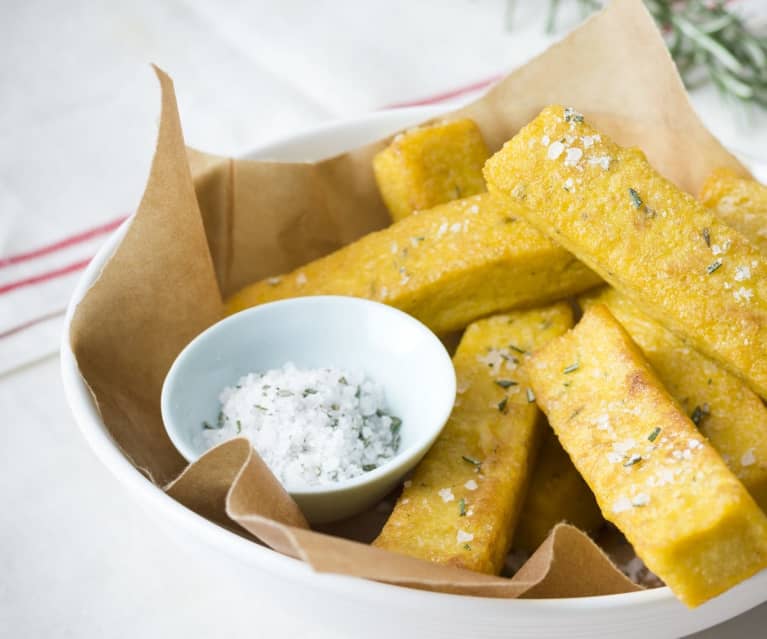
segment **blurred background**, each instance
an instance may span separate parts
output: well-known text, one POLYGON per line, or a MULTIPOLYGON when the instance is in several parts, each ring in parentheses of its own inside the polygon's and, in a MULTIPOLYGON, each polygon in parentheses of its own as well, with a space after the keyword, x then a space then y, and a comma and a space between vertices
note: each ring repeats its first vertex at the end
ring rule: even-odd
MULTIPOLYGON (((208 151, 234 156, 316 125, 398 105, 457 104, 474 98, 494 81, 562 37, 600 4, 592 0, 469 0, 267 1, 139 0, 116 2, 5 0, 0 5, 0 393, 0 413, 7 416, 6 428, 0 429, 0 466, 12 481, 0 482, 0 571, 0 629, 14 629, 8 636, 203 636, 213 633, 239 637, 253 604, 243 600, 236 584, 190 567, 182 553, 154 531, 85 448, 68 413, 58 382, 56 352, 65 305, 79 274, 106 236, 138 205, 152 156, 159 110, 158 87, 148 63, 154 62, 173 76, 187 144, 208 151), (57 476, 58 494, 41 491, 40 473, 57 476)), ((723 143, 755 164, 767 163, 767 48, 760 36, 767 26, 767 1, 733 0, 726 2, 648 2, 691 86, 691 100, 706 123, 723 143)), ((279 636, 322 636, 273 610, 263 622, 279 636)), ((767 609, 730 624, 729 634, 703 633, 700 637, 749 636, 746 629, 767 623, 767 609)))

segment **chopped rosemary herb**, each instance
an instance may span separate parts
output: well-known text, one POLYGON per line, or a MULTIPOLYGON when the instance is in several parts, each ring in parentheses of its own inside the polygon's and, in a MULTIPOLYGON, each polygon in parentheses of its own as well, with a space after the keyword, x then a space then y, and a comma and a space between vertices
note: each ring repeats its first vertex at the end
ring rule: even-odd
POLYGON ((655 427, 648 437, 649 442, 654 442, 657 438, 661 431, 661 427, 655 427))
POLYGON ((377 468, 377 464, 365 464, 362 466, 362 470, 366 472, 371 471, 377 468))
POLYGON ((533 390, 531 388, 527 388, 526 390, 526 394, 528 403, 533 403, 536 401, 536 397, 533 390))
POLYGON ((210 422, 204 421, 202 423, 203 428, 207 430, 211 430, 215 428, 209 423, 210 422))
POLYGON ((223 411, 219 411, 217 418, 217 426, 219 429, 224 427, 224 415, 223 411))
POLYGON ((722 265, 722 261, 720 260, 716 260, 705 268, 708 274, 711 274, 718 270, 722 265))
POLYGON ((709 410, 708 405, 704 404, 704 405, 695 407, 691 415, 691 419, 696 426, 699 426, 705 416, 709 415, 709 410))
POLYGON ((706 227, 705 226, 702 230, 702 236, 708 248, 709 247, 711 246, 710 230, 706 227))
POLYGON ((471 551, 471 546, 467 543, 466 542, 463 546, 464 549, 468 551, 471 551))
POLYGON ((460 517, 466 516, 466 506, 465 499, 461 498, 458 503, 459 515, 460 517))
POLYGON ((255 408, 262 411, 266 412, 267 410, 267 408, 261 405, 256 404, 254 407, 255 408))
POLYGON ((236 420, 236 429, 237 434, 240 434, 242 430, 241 420, 236 420))
POLYGON ((511 380, 495 380, 495 383, 502 388, 506 389, 510 387, 518 385, 518 382, 511 380))
POLYGON ((563 369, 563 373, 565 374, 569 374, 579 369, 579 362, 574 362, 576 363, 571 364, 563 369))
POLYGON ((622 465, 625 467, 629 467, 634 465, 642 461, 642 456, 638 454, 632 454, 628 460, 622 465))
POLYGON ((303 396, 304 398, 308 396, 309 395, 316 394, 319 392, 315 389, 310 388, 306 388, 303 392, 303 396))
POLYGON ((397 434, 399 431, 402 424, 402 420, 399 418, 395 416, 391 416, 391 426, 390 426, 392 433, 397 434))
POLYGON ((338 383, 344 385, 348 385, 348 382, 344 375, 343 376, 339 378, 338 383))
POLYGON ((505 413, 507 408, 508 400, 508 398, 504 397, 497 405, 498 409, 501 413, 505 413))
POLYGON ((516 352, 520 354, 524 354, 527 352, 526 351, 513 344, 509 344, 509 348, 516 352))
POLYGON ((629 188, 628 190, 633 206, 637 209, 641 208, 643 202, 637 191, 633 188, 629 188))
POLYGON ((479 467, 482 463, 478 460, 469 456, 462 455, 462 459, 466 462, 475 466, 479 467))

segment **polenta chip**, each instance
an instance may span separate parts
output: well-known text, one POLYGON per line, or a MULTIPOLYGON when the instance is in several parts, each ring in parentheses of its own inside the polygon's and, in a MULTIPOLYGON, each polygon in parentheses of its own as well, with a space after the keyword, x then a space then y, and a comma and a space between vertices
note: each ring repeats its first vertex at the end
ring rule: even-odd
POLYGON ((756 181, 742 178, 729 169, 722 168, 715 171, 704 182, 699 199, 703 204, 711 209, 723 220, 753 242, 762 252, 767 252, 767 186, 756 181))
POLYGON ((546 426, 546 432, 532 474, 527 494, 519 519, 513 541, 513 548, 533 553, 547 537, 554 526, 561 522, 567 522, 586 532, 593 532, 604 522, 600 510, 591 491, 574 466, 551 429, 546 426))
POLYGON ((538 401, 566 451, 594 493, 604 516, 622 531, 646 565, 667 584, 680 599, 689 606, 697 606, 767 567, 767 519, 750 495, 661 384, 635 344, 603 304, 589 308, 575 329, 535 353, 527 368, 538 401))
POLYGON ((381 231, 370 234, 332 254, 310 263, 285 276, 267 279, 244 288, 227 302, 228 314, 265 302, 297 296, 331 294, 361 297, 387 303, 413 315, 439 334, 462 328, 478 318, 507 309, 545 304, 591 288, 601 280, 570 254, 509 213, 507 205, 487 193, 445 204, 409 217, 381 231))
POLYGON ((497 316, 477 322, 468 327, 453 359, 458 380, 458 398, 450 418, 439 438, 417 467, 410 481, 406 484, 394 510, 374 544, 382 548, 436 562, 486 573, 499 573, 509 548, 539 442, 541 414, 530 397, 525 364, 528 353, 566 331, 572 324, 572 312, 567 304, 561 303, 552 307, 497 316))
POLYGON ((373 161, 374 171, 379 190, 393 220, 397 221, 410 215, 413 211, 429 209, 443 203, 481 193, 486 190, 481 168, 489 156, 489 152, 477 125, 469 119, 440 122, 410 129, 397 135, 388 147, 376 155, 373 161))
POLYGON ((605 304, 638 345, 664 385, 718 452, 731 470, 742 482, 763 510, 767 510, 767 409, 759 397, 740 380, 723 369, 716 363, 689 346, 669 331, 643 313, 628 299, 613 289, 604 289, 594 295, 578 298, 584 309, 598 303, 605 304))
POLYGON ((743 379, 762 397, 767 397, 767 258, 752 244, 705 207, 654 171, 640 150, 622 148, 589 126, 578 112, 556 106, 547 108, 487 162, 485 169, 489 190, 506 197, 511 208, 575 255, 655 319, 743 379))

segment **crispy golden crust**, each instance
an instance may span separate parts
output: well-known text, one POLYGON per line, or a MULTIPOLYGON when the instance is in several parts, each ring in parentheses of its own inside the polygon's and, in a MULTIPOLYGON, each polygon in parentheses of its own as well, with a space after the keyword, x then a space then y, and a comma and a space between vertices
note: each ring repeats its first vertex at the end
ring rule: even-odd
POLYGON ((587 264, 654 318, 748 382, 762 397, 767 397, 767 259, 747 239, 723 223, 715 214, 655 172, 639 149, 623 149, 587 125, 579 114, 556 107, 548 107, 486 163, 485 172, 490 190, 506 197, 512 208, 587 264))
POLYGON ((540 413, 528 396, 528 382, 525 367, 526 354, 567 330, 573 324, 570 306, 562 303, 552 307, 497 316, 474 323, 467 329, 454 358, 458 382, 458 397, 450 418, 438 440, 417 467, 410 482, 406 484, 394 510, 375 543, 379 547, 436 562, 488 573, 498 573, 504 562, 527 485, 540 433, 540 413))
POLYGON ((411 129, 396 136, 388 147, 376 155, 373 161, 374 172, 379 189, 393 220, 397 221, 409 215, 415 210, 424 210, 452 200, 471 196, 486 191, 481 167, 490 155, 477 125, 470 118, 451 121, 443 121, 430 125, 411 129))
POLYGON ((551 429, 547 426, 539 454, 534 467, 528 490, 515 532, 513 545, 515 549, 525 550, 530 553, 536 550, 556 524, 565 521, 587 532, 595 531, 603 522, 600 510, 591 491, 574 466, 551 429))
POLYGON ((273 300, 306 295, 335 294, 368 298, 395 306, 413 315, 439 334, 462 328, 478 318, 504 310, 548 303, 588 289, 601 281, 596 275, 525 222, 512 216, 503 202, 486 194, 448 203, 407 218, 280 278, 270 278, 244 288, 227 302, 228 313, 273 300))
POLYGON ((767 186, 756 181, 742 178, 729 169, 723 168, 714 171, 703 184, 699 198, 702 203, 711 209, 723 220, 750 240, 763 252, 767 252, 767 186))
POLYGON ((528 369, 536 397, 567 453, 594 493, 605 517, 621 530, 649 568, 666 582, 678 597, 689 606, 698 605, 767 567, 767 519, 749 494, 660 383, 636 345, 604 305, 590 307, 576 328, 535 353, 528 369))
POLYGON ((666 388, 698 426, 734 474, 740 479, 763 510, 767 510, 767 409, 759 397, 748 388, 746 384, 720 367, 717 363, 699 353, 639 310, 633 303, 614 289, 605 288, 589 296, 583 296, 579 300, 584 309, 598 303, 605 304, 638 345, 666 388))

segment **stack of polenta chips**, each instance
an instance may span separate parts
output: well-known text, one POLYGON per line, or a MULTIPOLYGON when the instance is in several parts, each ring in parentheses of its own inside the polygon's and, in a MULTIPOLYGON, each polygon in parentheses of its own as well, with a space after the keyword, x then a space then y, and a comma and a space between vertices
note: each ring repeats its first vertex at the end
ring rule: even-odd
POLYGON ((761 400, 767 393, 767 261, 761 221, 767 214, 767 188, 724 172, 711 177, 701 197, 713 213, 654 172, 640 151, 618 147, 571 109, 549 107, 491 158, 479 130, 471 120, 442 121, 403 132, 373 160, 377 182, 394 223, 294 272, 251 284, 227 301, 229 312, 274 300, 303 295, 342 294, 378 300, 409 312, 440 335, 464 331, 454 357, 459 389, 453 413, 439 439, 406 482, 394 510, 374 544, 385 549, 481 572, 500 573, 510 548, 533 552, 556 523, 566 521, 593 532, 607 519, 623 532, 647 565, 688 605, 699 605, 767 565, 767 459, 767 410, 761 400), (573 330, 572 301, 575 295, 586 314, 573 330), (607 281, 612 288, 591 289, 607 281))

